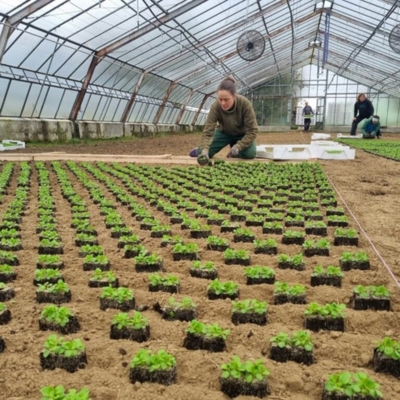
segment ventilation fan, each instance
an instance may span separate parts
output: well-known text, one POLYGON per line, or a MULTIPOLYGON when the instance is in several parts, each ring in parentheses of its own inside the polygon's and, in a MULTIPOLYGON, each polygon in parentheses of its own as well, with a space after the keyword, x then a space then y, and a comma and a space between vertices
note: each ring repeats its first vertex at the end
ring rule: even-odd
POLYGON ((263 36, 260 32, 253 30, 249 30, 251 31, 246 31, 241 34, 238 40, 237 45, 237 49, 239 56, 243 59, 247 61, 253 61, 259 58, 263 54, 265 47, 265 41, 263 36))
POLYGON ((396 25, 392 30, 389 35, 389 44, 392 50, 396 53, 400 53, 400 24, 398 25, 396 25))

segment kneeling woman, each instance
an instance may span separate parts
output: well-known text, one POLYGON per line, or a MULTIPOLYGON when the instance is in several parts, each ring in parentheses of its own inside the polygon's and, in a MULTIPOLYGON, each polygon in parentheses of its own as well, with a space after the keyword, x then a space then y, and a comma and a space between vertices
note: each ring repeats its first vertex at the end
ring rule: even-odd
POLYGON ((194 149, 190 152, 190 156, 204 159, 207 161, 227 145, 231 146, 227 157, 236 157, 246 159, 253 159, 256 155, 256 145, 255 141, 258 131, 258 127, 255 114, 252 105, 248 99, 236 93, 235 80, 231 77, 227 77, 219 85, 217 91, 217 99, 211 106, 203 132, 202 140, 199 147, 194 149))

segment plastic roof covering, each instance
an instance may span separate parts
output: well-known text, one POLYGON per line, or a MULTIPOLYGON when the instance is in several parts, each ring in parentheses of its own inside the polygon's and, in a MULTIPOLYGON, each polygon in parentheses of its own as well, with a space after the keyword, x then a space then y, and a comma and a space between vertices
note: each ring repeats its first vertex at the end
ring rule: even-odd
POLYGON ((327 56, 324 68, 348 79, 400 98, 400 54, 393 52, 389 45, 389 34, 400 21, 399 0, 334 0, 330 2, 314 0, 58 0, 0 0, 1 35, 0 40, 0 77, 49 85, 53 87, 68 89, 69 96, 74 99, 71 115, 85 105, 90 94, 120 99, 126 107, 133 94, 136 101, 142 99, 159 105, 166 100, 178 104, 207 109, 212 102, 217 85, 229 73, 236 78, 240 90, 246 91, 310 63, 320 65, 325 49, 327 56), (237 54, 236 45, 239 36, 247 30, 256 30, 264 35, 266 46, 263 55, 255 61, 245 61, 237 54), (324 39, 328 13, 330 17, 329 43, 324 39), (309 45, 313 41, 323 42, 320 48, 309 45), (5 43, 3 55, 1 48, 2 39, 5 43), (13 30, 7 32, 11 22, 13 30))

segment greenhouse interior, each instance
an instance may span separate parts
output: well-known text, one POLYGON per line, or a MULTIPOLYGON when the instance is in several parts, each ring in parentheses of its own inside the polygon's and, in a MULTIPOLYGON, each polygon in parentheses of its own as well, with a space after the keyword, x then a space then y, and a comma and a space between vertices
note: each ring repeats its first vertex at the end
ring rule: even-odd
POLYGON ((229 75, 234 77, 239 92, 252 102, 260 130, 285 131, 301 123, 301 110, 306 100, 314 108, 313 125, 320 131, 348 132, 353 116, 353 105, 358 94, 364 92, 372 102, 383 126, 395 131, 399 128, 400 68, 400 11, 396 0, 322 0, 227 0, 223 1, 197 0, 0 0, 0 136, 17 139, 41 138, 40 129, 45 130, 50 138, 71 138, 98 132, 99 124, 108 136, 125 136, 145 131, 192 131, 204 125, 210 107, 216 97, 216 88, 221 80, 229 75))
POLYGON ((0 0, 0 400, 349 400, 400 400, 400 0, 0 0))

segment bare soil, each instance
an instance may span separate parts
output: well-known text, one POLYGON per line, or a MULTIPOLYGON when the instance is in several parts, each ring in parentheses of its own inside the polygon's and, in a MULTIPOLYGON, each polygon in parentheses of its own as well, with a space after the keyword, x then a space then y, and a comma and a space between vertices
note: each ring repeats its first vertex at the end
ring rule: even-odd
MULTIPOLYGON (((207 323, 219 323, 222 327, 231 329, 225 352, 188 351, 182 346, 187 323, 164 321, 152 308, 155 303, 165 301, 169 296, 163 292, 149 293, 147 275, 135 273, 132 260, 123 258, 123 251, 117 247, 118 239, 112 239, 97 206, 93 204, 86 190, 72 174, 67 173, 74 187, 87 203, 93 225, 100 231, 99 240, 121 285, 134 289, 137 304, 149 306, 149 310, 144 312, 150 323, 151 335, 148 343, 109 340, 110 322, 116 310, 101 311, 99 304, 100 289, 88 287, 90 272, 83 272, 83 259, 78 256, 79 248, 74 245, 75 230, 70 227, 71 213, 69 203, 63 198, 54 172, 50 174, 53 195, 57 208, 56 216, 64 247, 62 258, 66 266, 62 273, 72 292, 72 302, 67 304, 78 316, 82 329, 69 337, 82 339, 86 346, 88 367, 72 374, 60 369, 52 371, 41 370, 38 356, 50 332, 39 331, 38 320, 43 305, 35 302, 35 287, 32 282, 38 253, 37 210, 38 179, 35 169, 31 179, 30 200, 21 224, 23 250, 16 252, 21 263, 16 269, 18 276, 13 285, 17 296, 7 303, 12 313, 11 323, 0 326, 0 335, 5 340, 7 348, 0 356, 0 400, 40 399, 41 386, 63 384, 67 389, 89 387, 92 400, 126 400, 134 398, 145 400, 172 399, 211 400, 226 399, 219 388, 220 363, 228 362, 233 355, 239 355, 243 360, 262 358, 271 371, 269 382, 271 395, 267 398, 277 400, 314 400, 321 398, 325 375, 343 370, 364 371, 381 384, 385 399, 400 399, 400 381, 389 375, 375 373, 370 366, 374 342, 387 335, 400 340, 400 296, 397 282, 400 278, 400 163, 374 156, 357 149, 355 160, 343 161, 330 160, 319 161, 337 192, 337 197, 350 219, 350 226, 360 232, 360 248, 369 254, 372 266, 370 271, 350 271, 345 273, 342 287, 310 287, 310 274, 314 266, 327 261, 322 257, 307 258, 305 271, 279 270, 275 256, 254 255, 252 264, 264 264, 275 268, 278 280, 307 285, 307 302, 315 301, 323 304, 334 301, 348 303, 354 286, 358 284, 371 285, 385 284, 391 292, 392 312, 383 312, 347 310, 345 332, 327 332, 312 333, 316 363, 310 366, 293 363, 277 363, 268 358, 269 338, 281 331, 289 333, 303 328, 303 305, 273 305, 273 285, 246 286, 242 267, 224 265, 222 253, 212 252, 213 260, 218 267, 221 280, 234 280, 240 284, 240 299, 255 298, 269 302, 268 324, 263 327, 251 324, 234 326, 230 318, 230 300, 209 301, 205 293, 208 281, 190 277, 190 261, 173 261, 170 248, 160 248, 160 239, 151 239, 149 231, 142 231, 126 206, 118 205, 117 210, 142 239, 146 247, 162 256, 167 271, 179 275, 181 282, 180 296, 190 296, 199 306, 199 319, 207 323), (163 348, 177 356, 178 383, 168 387, 156 384, 131 384, 128 379, 130 362, 134 353, 142 346, 155 350, 163 348)), ((185 155, 201 141, 198 134, 175 134, 149 138, 80 144, 28 146, 23 153, 48 152, 86 153, 99 154, 128 154, 151 155, 164 154, 185 155)), ((258 144, 310 143, 310 133, 292 132, 277 134, 259 134, 258 144)), ((17 167, 7 194, 0 205, 0 213, 4 212, 14 195, 19 170, 17 167)), ((331 264, 337 265, 342 249, 331 247, 331 264)), ((301 247, 280 245, 277 252, 297 253, 301 247)), ((206 239, 196 239, 202 255, 211 256, 206 250, 206 239)), ((252 249, 252 244, 233 243, 232 234, 226 233, 233 247, 252 249)), ((174 225, 174 234, 180 234, 189 240, 189 233, 174 225)), ((168 220, 162 213, 155 211, 157 218, 168 220)), ((384 138, 397 140, 398 136, 387 134, 384 138)), ((213 227, 213 233, 221 235, 218 227, 213 227)), ((115 199, 101 186, 109 199, 115 199)), ((259 234, 261 228, 252 228, 259 234)), ((218 157, 224 158, 225 150, 218 157)))

